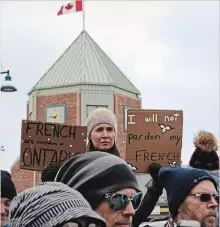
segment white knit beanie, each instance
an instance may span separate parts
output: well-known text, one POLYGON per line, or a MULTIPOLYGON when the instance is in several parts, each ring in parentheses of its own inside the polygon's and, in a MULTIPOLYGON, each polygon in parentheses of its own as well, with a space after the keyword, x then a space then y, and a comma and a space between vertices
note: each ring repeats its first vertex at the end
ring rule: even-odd
POLYGON ((87 130, 87 136, 89 137, 92 131, 97 125, 102 124, 107 124, 111 125, 114 129, 117 136, 117 121, 116 117, 112 111, 106 108, 98 108, 93 111, 92 111, 88 117, 86 122, 87 130))

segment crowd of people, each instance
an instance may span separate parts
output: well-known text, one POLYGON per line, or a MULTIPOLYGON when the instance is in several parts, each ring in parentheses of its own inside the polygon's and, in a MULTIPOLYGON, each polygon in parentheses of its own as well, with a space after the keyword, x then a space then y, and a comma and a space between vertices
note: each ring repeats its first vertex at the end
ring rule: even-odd
MULTIPOLYGON (((159 163, 152 163, 148 170, 154 182, 148 188, 144 196, 139 187, 135 174, 131 168, 122 158, 116 144, 117 136, 117 120, 114 114, 108 109, 98 108, 91 113, 86 121, 87 131, 87 153, 77 155, 63 164, 55 163, 42 171, 41 184, 17 194, 16 189, 9 172, 1 170, 1 226, 22 227, 96 227, 116 227, 161 226, 170 227, 183 226, 181 221, 196 221, 202 227, 218 227, 219 185, 219 161, 217 140, 211 132, 200 131, 194 140, 195 148, 188 167, 161 167, 159 163), (149 217, 165 187, 170 215, 166 219, 158 221, 149 217)), ((188 226, 194 227, 192 222, 188 226)))

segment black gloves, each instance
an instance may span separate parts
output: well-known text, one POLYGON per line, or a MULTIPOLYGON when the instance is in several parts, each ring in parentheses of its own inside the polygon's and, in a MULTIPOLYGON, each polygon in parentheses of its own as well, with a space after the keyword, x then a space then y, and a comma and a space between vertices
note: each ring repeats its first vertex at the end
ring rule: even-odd
POLYGON ((163 187, 160 182, 158 178, 158 174, 161 167, 161 165, 156 163, 152 163, 149 167, 149 172, 152 178, 153 178, 153 182, 151 186, 147 187, 148 189, 146 193, 138 210, 137 210, 135 215, 133 219, 132 225, 133 227, 137 227, 143 222, 145 222, 152 212, 163 191, 163 187))
POLYGON ((163 192, 163 187, 160 181, 159 180, 159 176, 158 178, 159 171, 162 166, 160 164, 156 163, 151 163, 149 167, 148 171, 151 176, 153 181, 152 182, 152 186, 147 187, 150 194, 152 194, 153 197, 155 193, 155 196, 160 196, 163 192))

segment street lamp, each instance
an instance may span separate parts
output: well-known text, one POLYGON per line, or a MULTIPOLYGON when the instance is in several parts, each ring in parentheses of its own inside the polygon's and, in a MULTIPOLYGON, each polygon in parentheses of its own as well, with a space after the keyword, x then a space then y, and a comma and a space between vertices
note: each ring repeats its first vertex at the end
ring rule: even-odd
POLYGON ((11 76, 9 74, 9 70, 1 72, 1 74, 6 74, 4 83, 2 84, 1 89, 2 92, 13 92, 17 91, 17 90, 13 84, 11 80, 12 80, 11 76))

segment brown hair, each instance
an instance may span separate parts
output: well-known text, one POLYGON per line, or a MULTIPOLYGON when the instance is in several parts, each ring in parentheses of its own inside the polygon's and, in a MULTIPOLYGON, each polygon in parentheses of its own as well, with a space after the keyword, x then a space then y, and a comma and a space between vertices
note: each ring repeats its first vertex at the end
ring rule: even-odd
POLYGON ((114 141, 113 147, 108 150, 99 150, 95 148, 93 144, 91 139, 89 137, 88 141, 89 139, 87 146, 87 152, 95 151, 106 152, 114 155, 121 158, 120 152, 117 147, 114 141))

